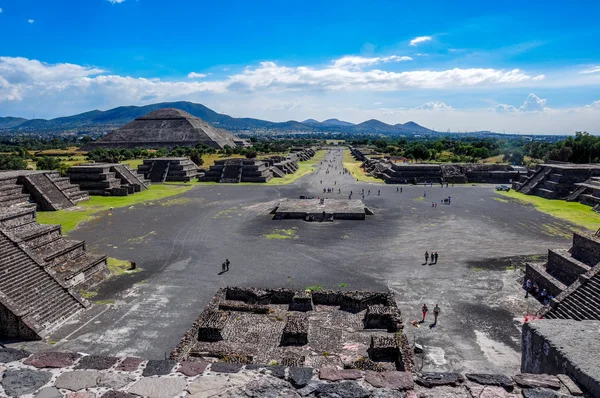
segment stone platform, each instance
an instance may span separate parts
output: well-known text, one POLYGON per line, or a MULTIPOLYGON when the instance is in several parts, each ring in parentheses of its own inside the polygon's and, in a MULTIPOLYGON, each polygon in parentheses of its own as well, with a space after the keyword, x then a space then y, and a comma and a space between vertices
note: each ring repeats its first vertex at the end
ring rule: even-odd
POLYGON ((325 199, 323 203, 318 199, 288 199, 280 202, 272 212, 276 219, 299 219, 310 220, 311 218, 318 221, 338 219, 351 220, 364 220, 367 214, 372 215, 372 211, 367 208, 364 203, 360 200, 330 199, 325 199))

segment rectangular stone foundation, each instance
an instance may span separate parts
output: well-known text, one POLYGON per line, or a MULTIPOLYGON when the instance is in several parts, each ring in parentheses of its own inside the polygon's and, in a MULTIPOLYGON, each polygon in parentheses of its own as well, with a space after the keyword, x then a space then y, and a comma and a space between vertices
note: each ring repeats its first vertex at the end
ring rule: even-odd
POLYGON ((204 318, 201 322, 198 329, 198 341, 204 341, 213 342, 223 340, 222 331, 227 321, 228 315, 226 312, 218 311, 211 311, 204 314, 204 318))
POLYGON ((308 317, 304 314, 290 314, 283 330, 282 336, 281 345, 304 345, 308 343, 308 334, 309 324, 308 317))
POLYGON ((276 209, 273 212, 276 219, 311 219, 315 221, 319 221, 332 219, 359 220, 364 220, 366 216, 365 206, 363 202, 359 200, 327 199, 322 203, 317 199, 288 199, 280 202, 276 209))

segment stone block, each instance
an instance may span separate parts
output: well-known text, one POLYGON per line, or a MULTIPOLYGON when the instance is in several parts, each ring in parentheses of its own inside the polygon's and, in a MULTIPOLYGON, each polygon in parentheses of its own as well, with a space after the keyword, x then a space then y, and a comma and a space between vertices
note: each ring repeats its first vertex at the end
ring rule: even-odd
POLYGON ((122 388, 135 380, 135 377, 127 374, 115 373, 101 373, 97 381, 97 386, 105 388, 109 388, 117 390, 122 388))
POLYGON ((320 384, 316 392, 319 398, 337 398, 341 397, 352 398, 367 398, 370 396, 370 392, 355 381, 344 381, 344 382, 328 384, 320 384))
POLYGON ((365 377, 365 381, 377 388, 387 388, 401 390, 410 390, 414 388, 414 383, 412 373, 406 372, 395 371, 381 372, 367 371, 365 377))
POLYGON ((158 398, 173 397, 182 393, 186 387, 187 383, 185 379, 176 377, 158 377, 156 378, 142 378, 132 385, 128 390, 129 393, 150 398, 158 398))
POLYGON ((10 348, 2 348, 0 351, 0 363, 7 363, 20 360, 29 357, 31 353, 21 350, 10 348))
POLYGON ((555 376, 544 374, 538 374, 520 373, 513 377, 514 381, 521 387, 526 388, 550 388, 558 390, 561 386, 559 379, 555 376))
POLYGON ((475 386, 469 386, 469 391, 473 397, 484 398, 520 398, 515 394, 509 393, 502 387, 490 385, 479 385, 475 386))
POLYGON ((143 361, 143 359, 134 357, 126 357, 116 368, 116 370, 128 372, 133 372, 137 370, 138 370, 139 366, 143 361))
POLYGON ((19 370, 8 370, 4 372, 3 377, 0 384, 8 396, 19 396, 33 393, 48 382, 51 378, 52 374, 50 372, 25 369, 19 370))
POLYGON ((161 376, 169 374, 173 369, 177 362, 173 360, 149 360, 142 374, 144 377, 157 376, 161 376))
POLYGON ((138 398, 138 396, 124 392, 120 391, 116 391, 112 390, 114 391, 109 391, 104 393, 100 398, 138 398))
POLYGON ((226 373, 237 373, 242 369, 242 365, 241 364, 231 363, 220 362, 216 362, 211 364, 211 368, 209 369, 213 372, 226 373))
POLYGON ((509 391, 512 391, 514 387, 513 381, 508 377, 504 375, 494 374, 480 374, 470 373, 465 375, 467 378, 469 380, 479 384, 491 386, 499 386, 504 388, 509 391))
POLYGON ((442 386, 446 385, 455 386, 464 381, 461 375, 457 373, 451 372, 426 372, 418 374, 416 382, 420 385, 429 388, 438 386, 442 386))
POLYGON ((111 367, 118 361, 118 357, 109 357, 93 355, 85 356, 78 362, 76 369, 86 369, 103 370, 107 369, 111 367))
POLYGON ((63 398, 63 396, 56 387, 50 386, 52 387, 47 387, 40 389, 36 395, 35 394, 34 398, 63 398))
POLYGON ((88 388, 92 388, 97 386, 100 373, 96 371, 69 371, 59 375, 55 382, 55 386, 60 389, 65 389, 73 391, 77 391, 82 390, 88 388))
POLYGON ((82 391, 78 392, 70 392, 66 394, 66 398, 96 398, 96 394, 92 392, 85 391, 82 391))
POLYGON ((338 369, 329 367, 325 367, 321 369, 320 368, 319 377, 322 380, 336 381, 345 380, 354 380, 358 379, 362 377, 361 371, 354 369, 338 369))
POLYGON ((572 379, 567 375, 563 374, 556 375, 563 385, 567 388, 571 395, 575 396, 579 396, 584 395, 582 391, 572 379))
POLYGON ((306 386, 310 381, 312 377, 313 373, 313 369, 309 367, 290 367, 288 373, 289 371, 289 378, 292 384, 297 388, 301 388, 306 386))
POLYGON ((59 368, 68 367, 74 364, 77 358, 79 358, 79 354, 72 353, 52 352, 44 352, 40 353, 37 353, 33 355, 26 359, 23 363, 27 365, 33 366, 39 368, 59 368))
POLYGON ((191 377, 196 376, 203 373, 208 366, 208 362, 195 362, 185 361, 180 363, 180 366, 177 371, 181 373, 191 377))

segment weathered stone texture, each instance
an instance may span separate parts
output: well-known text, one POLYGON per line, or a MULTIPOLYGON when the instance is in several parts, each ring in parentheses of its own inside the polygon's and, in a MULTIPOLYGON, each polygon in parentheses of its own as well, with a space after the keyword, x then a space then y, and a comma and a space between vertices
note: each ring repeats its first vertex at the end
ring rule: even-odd
POLYGON ((113 366, 117 362, 118 358, 116 357, 109 357, 93 355, 85 356, 78 362, 76 369, 87 369, 102 370, 107 369, 113 366))
POLYGON ((76 391, 83 390, 83 389, 96 387, 100 376, 100 373, 96 371, 72 371, 61 374, 57 377, 55 384, 56 388, 65 389, 76 391))
POLYGON ((137 395, 153 398, 173 397, 181 393, 185 388, 187 383, 184 378, 166 377, 158 377, 156 378, 143 378, 138 381, 129 388, 128 392, 137 395))
POLYGON ((414 388, 414 383, 412 373, 395 371, 383 372, 379 372, 367 371, 365 377, 365 381, 377 388, 388 388, 400 390, 408 390, 414 388))
POLYGON ((155 376, 160 376, 170 374, 177 362, 173 360, 149 360, 145 368, 142 373, 144 377, 155 376))
POLYGON ((52 352, 43 352, 41 353, 37 353, 28 358, 24 362, 24 364, 33 366, 39 368, 59 368, 71 366, 79 356, 79 354, 72 353, 52 352))
POLYGON ((4 372, 2 380, 0 382, 5 392, 9 396, 19 396, 33 393, 48 382, 51 377, 51 373, 43 371, 38 371, 26 369, 22 369, 20 370, 8 370, 4 372))

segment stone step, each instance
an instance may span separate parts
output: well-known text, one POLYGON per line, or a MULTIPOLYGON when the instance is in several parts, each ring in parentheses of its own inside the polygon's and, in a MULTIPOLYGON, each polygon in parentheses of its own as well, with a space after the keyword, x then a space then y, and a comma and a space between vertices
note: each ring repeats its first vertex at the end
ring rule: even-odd
MULTIPOLYGON (((600 296, 592 294, 587 294, 587 292, 581 291, 580 292, 578 288, 576 291, 572 293, 574 300, 581 304, 581 303, 587 306, 591 306, 594 309, 600 308, 600 296)), ((586 289, 581 289, 584 290, 586 289)))
POLYGON ((37 252, 48 265, 55 265, 61 262, 67 261, 71 258, 77 257, 85 252, 85 243, 82 241, 71 240, 62 238, 48 244, 41 246, 36 249, 37 252))
POLYGON ((88 253, 84 253, 81 255, 71 259, 61 264, 54 266, 52 269, 60 280, 70 283, 70 279, 81 273, 85 273, 89 270, 99 265, 103 267, 106 266, 107 256, 103 255, 95 255, 88 253))
POLYGON ((61 226, 49 224, 41 225, 36 222, 32 222, 12 229, 9 231, 18 238, 25 242, 30 247, 34 248, 45 244, 60 237, 61 233, 61 226))
POLYGON ((29 202, 29 195, 27 194, 18 193, 18 194, 7 195, 5 196, 0 196, 0 207, 8 207, 23 204, 28 204, 29 202))
POLYGON ((3 185, 1 186, 0 187, 0 197, 13 195, 18 194, 22 194, 23 192, 23 187, 19 185, 3 185))

